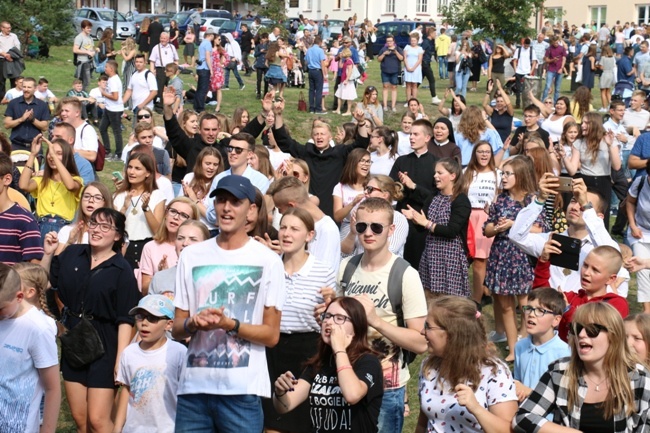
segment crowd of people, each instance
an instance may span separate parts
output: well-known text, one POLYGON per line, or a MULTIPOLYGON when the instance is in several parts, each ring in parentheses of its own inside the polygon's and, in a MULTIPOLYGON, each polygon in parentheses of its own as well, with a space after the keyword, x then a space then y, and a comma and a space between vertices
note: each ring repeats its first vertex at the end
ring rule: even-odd
MULTIPOLYGON (((390 34, 376 59, 366 47, 376 30, 369 20, 349 19, 339 40, 326 49, 327 26, 305 18, 294 30, 295 55, 278 29, 254 34, 243 24, 241 42, 206 31, 201 41, 188 29, 183 54, 195 63, 197 83, 191 108, 180 75, 179 30, 163 31, 157 20, 145 23, 138 41, 128 40, 117 51, 109 35, 94 45, 91 22, 84 21, 74 43, 76 79, 66 97, 56 98, 44 78, 16 77, 7 93, 0 82, 8 137, 0 133, 0 366, 0 431, 55 432, 61 404, 61 375, 72 417, 79 432, 193 431, 362 432, 400 433, 411 408, 408 399, 409 365, 420 354, 417 433, 458 431, 517 432, 566 431, 642 432, 650 425, 650 186, 650 141, 645 71, 650 65, 644 29, 575 28, 547 23, 537 39, 495 44, 445 26, 416 29, 403 49, 390 34), (305 144, 293 137, 286 118, 285 84, 308 85, 311 137, 305 144), (220 112, 231 71, 244 90, 239 70, 257 78, 257 102, 236 109, 230 118, 220 112), (590 75, 602 65, 601 86, 617 79, 640 87, 627 94, 603 95, 606 118, 591 105, 590 75), (332 72, 335 114, 351 116, 336 132, 328 122, 323 95, 332 72), (383 115, 397 110, 399 78, 405 83, 405 103, 399 131, 385 125, 383 115), (440 116, 430 120, 417 97, 424 76, 440 116), (561 79, 581 68, 582 85, 569 98, 561 93, 561 79), (379 61, 383 88, 362 85, 369 60, 379 61), (107 158, 123 164, 107 187, 96 177, 107 158), (488 80, 482 106, 467 103, 466 92, 476 91, 483 74, 488 80), (630 315, 630 272, 637 273, 637 299, 644 312, 630 315), (547 77, 545 90, 527 88, 529 76, 547 77), (436 96, 435 74, 449 84, 442 99, 436 96), (122 142, 124 117, 132 113, 127 144, 122 142), (493 303, 494 326, 487 323, 481 310, 493 303), (100 62, 103 67, 95 88, 86 91, 100 62), (587 50, 572 49, 575 36, 587 50), (523 105, 523 119, 514 117, 523 105)), ((18 41, 7 22, 0 23, 0 65, 18 41)))

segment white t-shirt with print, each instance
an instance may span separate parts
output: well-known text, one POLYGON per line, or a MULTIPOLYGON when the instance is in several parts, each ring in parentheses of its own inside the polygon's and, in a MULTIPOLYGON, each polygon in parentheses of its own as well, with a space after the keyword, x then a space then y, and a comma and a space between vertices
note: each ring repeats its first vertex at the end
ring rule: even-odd
POLYGON ((38 432, 40 418, 39 413, 40 405, 44 392, 39 376, 39 369, 49 368, 58 364, 58 357, 56 340, 51 331, 43 325, 42 314, 38 309, 32 307, 20 317, 13 319, 0 320, 0 432, 38 432))
POLYGON ((181 373, 187 350, 182 344, 168 339, 162 347, 152 350, 143 350, 138 342, 131 344, 125 348, 120 359, 117 381, 129 387, 129 399, 127 409, 126 421, 122 433, 174 432, 177 401, 177 392, 181 373))
MULTIPOLYGON (((125 214, 126 218, 126 230, 131 241, 152 238, 154 234, 147 223, 146 218, 142 209, 141 196, 131 197, 131 203, 129 203, 125 214), (136 213, 133 214, 134 209, 136 213)), ((153 211, 159 203, 165 201, 165 197, 159 188, 151 192, 148 207, 153 211)), ((127 192, 125 191, 115 196, 113 201, 114 208, 120 210, 124 204, 127 192)))
POLYGON ((476 173, 474 178, 468 189, 468 195, 472 208, 484 208, 486 204, 491 204, 494 200, 497 194, 497 188, 499 188, 501 183, 501 171, 497 169, 497 172, 491 171, 479 173, 476 173))
MULTIPOLYGON (((377 315, 385 321, 397 327, 397 318, 389 298, 387 285, 390 271, 398 255, 392 254, 390 261, 381 269, 370 272, 363 270, 361 264, 357 267, 345 289, 340 285, 349 258, 343 259, 338 273, 339 293, 348 296, 359 296, 366 293, 373 301, 377 315)), ((402 362, 402 353, 399 347, 370 326, 368 330, 368 337, 371 347, 378 350, 383 372, 385 389, 396 389, 406 385, 410 377, 408 366, 402 362)), ((402 282, 402 308, 404 321, 427 316, 427 306, 423 287, 417 270, 409 266, 404 274, 402 282)))
MULTIPOLYGON (((194 315, 203 309, 225 307, 224 313, 239 320, 241 324, 262 325, 265 307, 283 310, 285 295, 284 267, 279 256, 268 248, 251 238, 243 247, 233 250, 223 250, 214 238, 186 247, 181 254, 177 264, 175 306, 194 315)), ((192 336, 183 370, 178 394, 244 395, 271 396, 271 381, 267 368, 266 351, 265 346, 226 334, 222 328, 209 331, 199 331, 192 336)))

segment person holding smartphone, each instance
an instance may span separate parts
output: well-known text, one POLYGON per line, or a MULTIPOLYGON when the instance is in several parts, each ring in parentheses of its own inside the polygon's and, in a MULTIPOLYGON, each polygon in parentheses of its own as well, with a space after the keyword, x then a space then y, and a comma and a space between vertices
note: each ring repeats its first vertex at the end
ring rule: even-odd
POLYGON ((388 109, 388 92, 390 89, 391 97, 391 110, 396 113, 397 93, 397 87, 401 64, 404 59, 404 54, 402 49, 396 46, 394 37, 390 34, 386 36, 386 46, 381 49, 377 60, 380 62, 381 76, 383 87, 382 95, 383 97, 383 109, 385 113, 388 109))

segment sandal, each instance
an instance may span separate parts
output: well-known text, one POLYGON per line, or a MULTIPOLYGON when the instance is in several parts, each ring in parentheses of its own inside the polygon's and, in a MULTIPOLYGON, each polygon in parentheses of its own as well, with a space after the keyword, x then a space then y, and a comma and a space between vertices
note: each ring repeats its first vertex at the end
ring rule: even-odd
POLYGON ((404 403, 404 417, 408 417, 410 414, 410 410, 409 403, 410 402, 406 401, 404 403))

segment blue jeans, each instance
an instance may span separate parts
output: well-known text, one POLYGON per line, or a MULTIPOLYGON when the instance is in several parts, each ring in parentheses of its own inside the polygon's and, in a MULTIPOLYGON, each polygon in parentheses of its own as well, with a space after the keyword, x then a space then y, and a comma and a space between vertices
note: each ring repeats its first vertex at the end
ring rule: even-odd
POLYGON ((438 60, 439 74, 440 79, 448 79, 448 66, 447 57, 445 56, 437 56, 438 60))
POLYGON ((230 76, 230 72, 232 71, 240 86, 244 85, 244 83, 241 77, 240 76, 239 71, 235 68, 231 70, 226 68, 225 71, 224 87, 229 87, 230 76))
POLYGON ((309 111, 313 112, 322 111, 322 96, 324 77, 321 69, 308 69, 309 89, 309 111))
POLYGON ((378 433, 401 433, 404 420, 404 404, 405 392, 406 386, 397 389, 385 390, 383 395, 382 404, 378 420, 378 433))
POLYGON ((561 72, 555 72, 547 71, 546 80, 546 85, 543 94, 542 101, 546 99, 550 91, 551 87, 554 82, 554 95, 553 99, 555 103, 560 95, 561 84, 563 76, 561 72))
POLYGON ((194 96, 193 104, 194 110, 198 113, 202 113, 205 109, 205 101, 209 88, 211 75, 210 74, 210 70, 197 69, 196 73, 198 76, 197 89, 194 96))
POLYGON ((245 432, 256 433, 261 433, 263 429, 263 415, 260 397, 253 395, 220 395, 200 394, 178 395, 177 410, 175 428, 175 433, 213 433, 241 433, 245 432))
POLYGON ((467 85, 471 74, 471 70, 467 69, 463 71, 463 69, 459 69, 456 73, 455 77, 456 85, 456 92, 455 90, 456 95, 461 95, 466 98, 467 85))
POLYGON ((634 178, 636 174, 636 170, 630 170, 628 166, 628 162, 629 156, 631 152, 631 148, 630 150, 622 150, 622 156, 621 154, 622 164, 622 168, 624 171, 627 178, 634 178))
POLYGON ((50 215, 37 218, 41 235, 41 245, 43 245, 46 234, 52 231, 58 233, 61 228, 66 225, 72 223, 58 216, 50 215))

